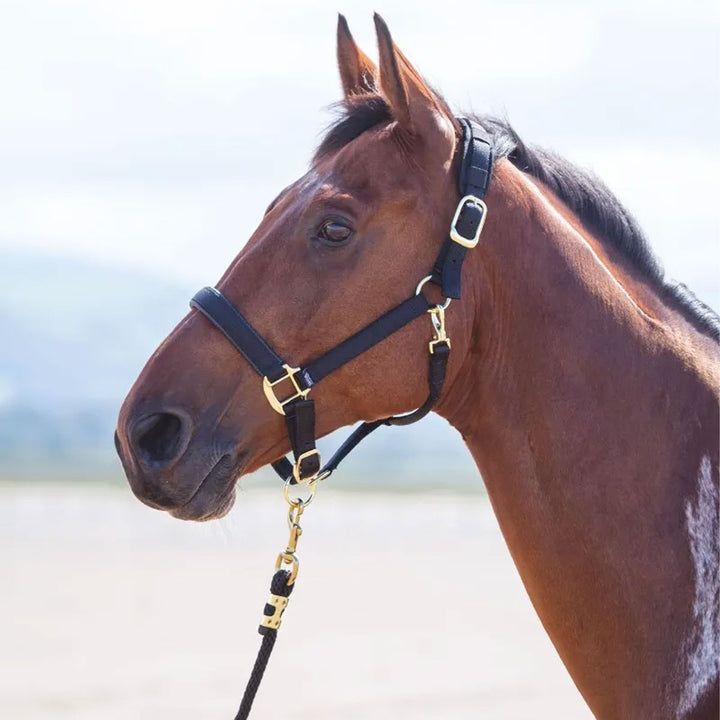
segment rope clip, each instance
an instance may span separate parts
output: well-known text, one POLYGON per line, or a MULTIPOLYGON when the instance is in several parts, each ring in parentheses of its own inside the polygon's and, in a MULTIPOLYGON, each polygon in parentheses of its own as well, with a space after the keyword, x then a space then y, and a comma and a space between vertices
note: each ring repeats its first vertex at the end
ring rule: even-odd
POLYGON ((428 309, 433 327, 434 339, 429 342, 429 353, 434 354, 436 346, 441 343, 446 345, 449 350, 451 347, 451 342, 446 332, 445 321, 445 306, 439 304, 429 310, 428 309))

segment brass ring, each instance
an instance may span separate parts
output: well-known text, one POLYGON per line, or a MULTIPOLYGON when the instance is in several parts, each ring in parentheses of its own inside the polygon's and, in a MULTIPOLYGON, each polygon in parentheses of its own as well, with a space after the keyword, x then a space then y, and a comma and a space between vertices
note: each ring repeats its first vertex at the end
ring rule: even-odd
MULTIPOLYGON (((418 295, 420 294, 423 287, 432 277, 432 274, 425 277, 418 283, 415 294, 418 295)), ((443 310, 447 309, 452 301, 452 298, 446 298, 445 303, 441 306, 443 310)), ((436 306, 427 310, 428 313, 436 312, 436 306)))
POLYGON ((299 561, 294 553, 283 552, 278 555, 275 566, 275 571, 282 569, 284 565, 291 565, 290 575, 287 581, 287 585, 291 585, 294 583, 298 573, 299 567, 299 561))
POLYGON ((310 491, 310 495, 304 499, 300 497, 290 497, 290 489, 292 486, 289 479, 285 481, 284 492, 284 496, 287 503, 292 507, 300 507, 305 508, 310 504, 314 498, 317 489, 315 479, 309 482, 295 484, 298 488, 305 487, 310 491))

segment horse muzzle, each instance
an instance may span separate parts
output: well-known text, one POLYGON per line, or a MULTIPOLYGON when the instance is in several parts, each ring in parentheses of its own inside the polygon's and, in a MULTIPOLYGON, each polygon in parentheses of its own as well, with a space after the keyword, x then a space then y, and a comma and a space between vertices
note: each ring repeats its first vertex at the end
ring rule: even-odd
POLYGON ((162 410, 120 420, 115 435, 115 445, 133 494, 146 505, 164 511, 179 519, 202 521, 223 517, 233 505, 235 494, 235 480, 241 469, 241 459, 231 447, 213 439, 203 440, 188 414, 180 409, 162 410))

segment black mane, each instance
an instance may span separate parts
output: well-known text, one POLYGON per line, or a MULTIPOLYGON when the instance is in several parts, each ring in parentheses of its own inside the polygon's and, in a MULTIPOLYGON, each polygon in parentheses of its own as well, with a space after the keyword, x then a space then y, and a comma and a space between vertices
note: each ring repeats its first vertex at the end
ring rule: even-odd
MULTIPOLYGON (((684 285, 667 279, 661 265, 654 255, 639 225, 602 181, 591 173, 576 167, 568 161, 546 150, 526 145, 506 121, 487 116, 472 117, 492 135, 495 159, 507 158, 515 167, 540 181, 568 206, 588 230, 599 239, 612 247, 625 257, 631 267, 654 287, 700 331, 720 341, 720 317, 708 306, 701 301, 684 285)), ((384 99, 376 94, 358 97, 345 106, 343 114, 328 130, 315 155, 316 159, 339 149, 369 129, 392 120, 391 111, 384 99)))
POLYGON ((315 160, 340 149, 348 144, 357 137, 371 128, 381 124, 388 123, 392 120, 392 112, 382 96, 369 94, 358 96, 347 103, 342 103, 334 106, 339 112, 339 117, 328 129, 315 154, 315 160))

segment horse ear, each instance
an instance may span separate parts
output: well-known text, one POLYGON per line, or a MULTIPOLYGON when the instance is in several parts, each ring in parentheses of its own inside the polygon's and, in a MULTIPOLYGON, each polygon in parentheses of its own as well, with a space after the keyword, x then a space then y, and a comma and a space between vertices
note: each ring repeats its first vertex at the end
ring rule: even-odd
POLYGON ((410 107, 407 87, 399 66, 399 58, 389 30, 384 20, 379 14, 375 12, 374 19, 378 42, 380 63, 379 68, 379 79, 382 92, 388 101, 395 118, 402 127, 410 127, 410 107))
POLYGON ((342 14, 338 14, 337 37, 337 58, 345 100, 353 95, 376 92, 376 85, 375 78, 377 70, 375 65, 356 44, 350 30, 346 19, 342 14))
POLYGON ((428 109, 435 117, 439 111, 443 115, 450 114, 444 102, 436 95, 394 43, 388 27, 381 16, 375 12, 374 19, 378 41, 380 58, 379 73, 380 88, 391 108, 394 117, 400 126, 409 130, 416 129, 421 119, 429 117, 428 109))

